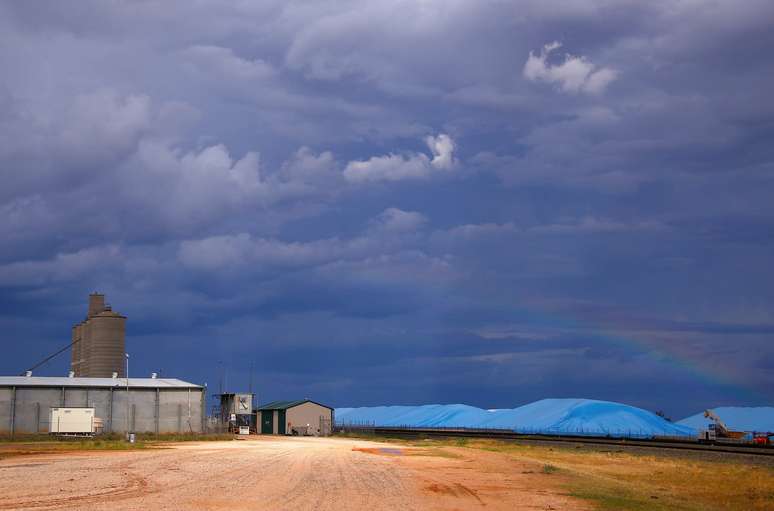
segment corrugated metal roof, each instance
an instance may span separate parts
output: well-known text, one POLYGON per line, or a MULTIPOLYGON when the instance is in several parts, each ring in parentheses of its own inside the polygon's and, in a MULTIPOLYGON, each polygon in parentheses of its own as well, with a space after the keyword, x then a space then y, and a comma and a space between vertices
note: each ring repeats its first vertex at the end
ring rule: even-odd
MULTIPOLYGON (((5 387, 13 386, 20 387, 101 387, 126 387, 126 378, 113 378, 53 377, 0 376, 0 386, 5 387)), ((177 379, 161 378, 129 378, 129 388, 202 388, 204 387, 177 379)))
POLYGON ((276 401, 268 403, 258 407, 257 410, 284 410, 309 402, 316 404, 325 408, 334 409, 330 407, 309 399, 302 399, 304 400, 288 401, 276 401))

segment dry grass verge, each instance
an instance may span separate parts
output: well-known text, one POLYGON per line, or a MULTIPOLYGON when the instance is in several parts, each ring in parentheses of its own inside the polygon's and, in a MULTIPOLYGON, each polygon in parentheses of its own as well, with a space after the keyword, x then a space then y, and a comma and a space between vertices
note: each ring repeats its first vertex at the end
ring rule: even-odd
POLYGON ((734 462, 700 461, 684 459, 677 455, 634 455, 623 452, 582 452, 567 448, 534 447, 507 443, 483 444, 471 446, 505 453, 520 458, 547 464, 570 478, 568 489, 572 495, 595 502, 600 509, 624 510, 766 510, 774 508, 774 472, 771 468, 734 462))
POLYGON ((675 452, 653 455, 634 454, 625 452, 577 450, 572 446, 562 447, 539 446, 510 442, 479 440, 407 440, 367 437, 372 440, 395 442, 416 446, 439 447, 464 447, 498 452, 541 465, 543 474, 560 474, 569 494, 593 502, 598 509, 609 510, 640 511, 663 510, 705 511, 718 510, 760 511, 774 509, 774 468, 737 461, 721 461, 688 459, 675 452))

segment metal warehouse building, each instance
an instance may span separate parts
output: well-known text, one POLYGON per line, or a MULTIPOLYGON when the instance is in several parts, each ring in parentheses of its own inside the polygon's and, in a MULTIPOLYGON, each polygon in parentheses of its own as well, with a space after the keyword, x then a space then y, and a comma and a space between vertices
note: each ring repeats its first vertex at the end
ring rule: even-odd
POLYGON ((49 409, 59 407, 95 407, 96 417, 102 419, 105 433, 116 432, 140 432, 163 433, 186 432, 203 432, 205 424, 205 402, 206 388, 176 379, 148 378, 130 378, 127 383, 126 378, 99 378, 18 376, 20 377, 0 377, 0 433, 46 433, 49 429, 49 409))
POLYGON ((306 399, 297 401, 277 401, 266 404, 257 408, 257 421, 260 425, 258 429, 260 434, 289 434, 324 436, 330 435, 333 422, 333 408, 306 399))

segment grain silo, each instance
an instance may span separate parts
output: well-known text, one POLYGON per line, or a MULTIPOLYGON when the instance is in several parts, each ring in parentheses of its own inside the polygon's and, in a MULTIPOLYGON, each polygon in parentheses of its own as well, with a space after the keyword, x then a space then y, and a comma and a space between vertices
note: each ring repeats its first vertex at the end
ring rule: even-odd
POLYGON ((103 294, 93 293, 89 297, 89 305, 86 319, 72 327, 72 348, 71 369, 76 377, 84 377, 107 378, 116 373, 121 377, 125 376, 124 360, 125 346, 125 331, 126 317, 112 311, 111 307, 105 303, 105 298, 103 294))

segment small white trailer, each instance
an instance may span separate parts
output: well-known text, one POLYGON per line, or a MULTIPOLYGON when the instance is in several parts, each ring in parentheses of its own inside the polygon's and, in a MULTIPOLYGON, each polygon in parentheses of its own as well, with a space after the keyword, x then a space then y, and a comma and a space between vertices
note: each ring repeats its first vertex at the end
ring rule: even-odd
POLYGON ((95 431, 95 408, 58 407, 50 409, 49 420, 49 433, 61 435, 93 435, 95 431))

